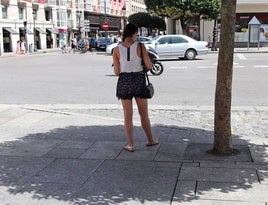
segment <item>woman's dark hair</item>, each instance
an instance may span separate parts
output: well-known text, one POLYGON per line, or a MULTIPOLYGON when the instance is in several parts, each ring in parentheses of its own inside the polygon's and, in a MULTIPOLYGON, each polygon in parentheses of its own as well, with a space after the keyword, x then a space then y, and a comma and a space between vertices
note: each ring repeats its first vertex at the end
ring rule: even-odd
POLYGON ((124 41, 126 37, 130 37, 137 32, 138 32, 138 27, 134 24, 132 23, 128 23, 125 27, 125 28, 123 32, 123 37, 122 41, 124 41))

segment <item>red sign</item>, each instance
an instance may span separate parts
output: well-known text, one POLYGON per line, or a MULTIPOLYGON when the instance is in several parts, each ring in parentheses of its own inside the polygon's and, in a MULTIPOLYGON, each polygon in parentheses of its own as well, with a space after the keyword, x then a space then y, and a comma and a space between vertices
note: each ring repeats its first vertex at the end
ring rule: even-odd
POLYGON ((109 28, 109 26, 107 22, 104 22, 102 25, 103 30, 107 31, 109 28))

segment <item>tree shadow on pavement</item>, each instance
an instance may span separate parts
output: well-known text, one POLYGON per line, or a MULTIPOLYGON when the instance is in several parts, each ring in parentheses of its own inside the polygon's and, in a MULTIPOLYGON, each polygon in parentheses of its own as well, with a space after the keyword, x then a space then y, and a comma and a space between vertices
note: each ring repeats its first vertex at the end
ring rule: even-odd
POLYGON ((160 142, 159 146, 145 147, 145 137, 140 127, 135 127, 135 134, 136 150, 132 153, 123 150, 126 140, 123 125, 116 126, 71 126, 53 130, 43 133, 28 134, 19 140, 7 142, 0 144, 0 199, 2 204, 28 204, 73 204, 77 205, 96 204, 164 204, 200 203, 207 204, 208 200, 218 201, 220 203, 224 201, 255 203, 267 202, 268 200, 264 193, 268 189, 267 147, 248 144, 241 136, 234 136, 234 148, 240 152, 229 156, 219 156, 211 155, 207 151, 212 148, 213 140, 213 131, 194 128, 156 125, 152 128, 158 137, 160 142))

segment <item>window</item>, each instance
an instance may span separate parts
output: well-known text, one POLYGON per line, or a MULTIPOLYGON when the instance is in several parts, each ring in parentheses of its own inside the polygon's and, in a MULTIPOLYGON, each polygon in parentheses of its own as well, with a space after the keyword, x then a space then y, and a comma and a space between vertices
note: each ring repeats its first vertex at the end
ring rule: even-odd
POLYGON ((169 37, 164 37, 162 38, 158 41, 160 45, 161 44, 165 44, 169 43, 169 37))
POLYGON ((46 21, 50 21, 51 18, 50 11, 46 10, 45 13, 45 17, 46 21))
POLYGON ((7 6, 3 6, 2 9, 2 19, 7 19, 7 6))
POLYGON ((180 37, 175 36, 173 37, 172 38, 172 42, 173 44, 178 43, 187 43, 187 40, 184 39, 180 37))
POLYGON ((24 14, 23 16, 24 12, 24 9, 20 7, 18 7, 19 20, 23 20, 24 14))
POLYGON ((58 18, 57 22, 57 26, 60 27, 67 27, 67 12, 64 10, 58 10, 57 13, 57 20, 58 18))

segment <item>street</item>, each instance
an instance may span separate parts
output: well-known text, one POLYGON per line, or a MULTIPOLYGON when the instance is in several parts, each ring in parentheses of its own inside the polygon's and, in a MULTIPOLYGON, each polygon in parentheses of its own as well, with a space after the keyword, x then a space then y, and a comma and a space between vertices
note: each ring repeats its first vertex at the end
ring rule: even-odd
MULTIPOLYGON (((108 55, 92 53, 84 54, 75 54, 45 53, 47 54, 30 55, 0 58, 0 79, 1 83, 0 92, 0 104, 118 104, 120 103, 115 96, 115 90, 117 78, 113 73, 112 62, 112 57, 108 55)), ((149 76, 155 88, 155 95, 150 103, 156 105, 181 105, 214 106, 214 95, 216 82, 217 52, 202 56, 198 56, 195 61, 179 60, 163 61, 164 67, 164 73, 160 76, 149 76)), ((233 85, 233 105, 237 106, 268 105, 267 85, 268 67, 268 53, 235 53, 234 60, 233 85)))

